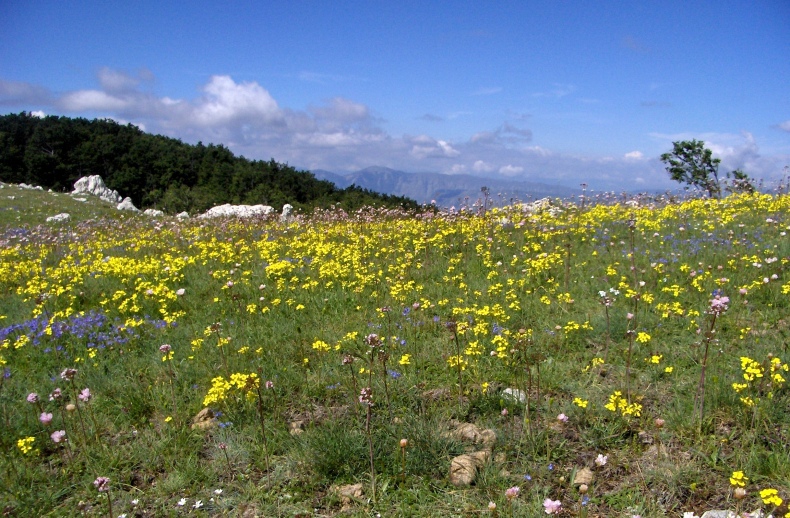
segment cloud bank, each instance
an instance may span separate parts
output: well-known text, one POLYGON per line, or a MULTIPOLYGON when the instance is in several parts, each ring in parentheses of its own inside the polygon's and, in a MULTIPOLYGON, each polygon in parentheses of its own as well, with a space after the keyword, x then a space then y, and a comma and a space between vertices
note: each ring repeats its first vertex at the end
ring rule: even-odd
MULTIPOLYGON (((588 157, 563 154, 533 144, 533 131, 526 126, 529 116, 509 117, 497 128, 483 128, 465 141, 454 141, 431 135, 392 135, 385 130, 386 122, 377 117, 369 106, 338 96, 301 109, 282 107, 267 89, 256 82, 238 82, 228 75, 212 75, 192 99, 177 99, 155 95, 148 87, 155 80, 149 70, 141 70, 135 73, 103 68, 97 72, 97 88, 55 93, 37 85, 0 79, 0 106, 10 109, 93 117, 106 117, 134 124, 150 132, 163 134, 190 142, 220 143, 249 158, 278 160, 300 168, 351 171, 375 165, 415 172, 426 171, 555 183, 576 187, 583 182, 596 190, 664 189, 679 187, 670 181, 658 157, 648 158, 638 149, 616 157, 588 157)), ((705 140, 727 170, 740 167, 753 176, 782 169, 775 158, 762 157, 753 136, 745 132, 739 135, 724 134, 676 135, 656 134, 650 135, 670 149, 672 141, 694 138, 705 140)), ((539 95, 562 97, 573 91, 573 85, 556 85, 556 89, 539 95)), ((790 131, 790 120, 776 124, 780 130, 790 131)), ((477 94, 494 94, 497 88, 480 89, 477 94)), ((427 113, 422 119, 436 121, 444 119, 427 113)))

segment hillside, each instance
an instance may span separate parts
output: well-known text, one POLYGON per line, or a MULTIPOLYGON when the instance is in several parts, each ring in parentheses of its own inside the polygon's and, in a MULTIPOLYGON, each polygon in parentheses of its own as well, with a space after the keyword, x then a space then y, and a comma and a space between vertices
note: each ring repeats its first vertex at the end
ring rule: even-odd
POLYGON ((80 177, 97 174, 102 176, 107 186, 132 199, 133 203, 140 208, 156 208, 172 213, 184 211, 195 213, 223 203, 268 204, 279 210, 286 202, 304 210, 338 204, 350 211, 366 205, 413 209, 418 206, 414 201, 401 196, 382 195, 356 186, 338 188, 329 182, 316 179, 312 174, 275 161, 258 161, 236 156, 223 145, 186 144, 176 139, 146 133, 131 124, 123 125, 111 120, 94 120, 53 116, 41 118, 23 112, 0 116, 0 181, 38 185, 56 191, 69 191, 80 177))

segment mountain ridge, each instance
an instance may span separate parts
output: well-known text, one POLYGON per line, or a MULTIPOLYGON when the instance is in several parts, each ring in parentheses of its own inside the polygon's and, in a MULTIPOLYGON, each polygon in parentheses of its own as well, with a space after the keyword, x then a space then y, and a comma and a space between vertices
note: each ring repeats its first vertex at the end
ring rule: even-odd
POLYGON ((581 194, 580 190, 567 187, 536 182, 517 181, 498 178, 487 178, 464 174, 453 175, 427 172, 412 173, 381 166, 371 166, 357 171, 343 174, 320 169, 310 170, 317 179, 333 182, 339 189, 353 185, 385 194, 404 196, 413 199, 422 204, 435 203, 439 206, 450 206, 471 205, 482 196, 482 187, 489 187, 489 198, 497 205, 508 204, 515 200, 525 201, 546 197, 559 197, 563 198, 581 194))

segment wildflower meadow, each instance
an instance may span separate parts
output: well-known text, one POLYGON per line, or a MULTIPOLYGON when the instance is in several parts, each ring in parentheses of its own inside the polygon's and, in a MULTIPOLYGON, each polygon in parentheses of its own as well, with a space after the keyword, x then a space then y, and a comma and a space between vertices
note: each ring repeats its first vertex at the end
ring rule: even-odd
POLYGON ((549 206, 410 212, 388 209, 320 210, 291 219, 206 220, 121 214, 100 206, 93 212, 65 195, 25 191, 5 184, 0 199, 0 413, 2 452, 0 507, 7 516, 543 516, 633 517, 692 516, 716 509, 790 517, 790 410, 788 335, 790 331, 790 196, 782 194, 733 195, 720 200, 605 196, 582 203, 556 201, 549 206), (67 222, 43 223, 41 204, 74 214, 67 222))

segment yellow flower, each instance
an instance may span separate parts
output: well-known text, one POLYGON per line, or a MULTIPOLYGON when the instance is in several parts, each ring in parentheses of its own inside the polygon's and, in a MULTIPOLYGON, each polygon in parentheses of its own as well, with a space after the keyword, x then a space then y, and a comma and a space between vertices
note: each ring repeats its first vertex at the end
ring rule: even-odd
POLYGON ((17 446, 24 455, 29 454, 33 449, 32 445, 35 440, 35 437, 30 436, 25 438, 17 440, 17 446))
POLYGON ((410 354, 406 354, 402 355, 399 361, 399 365, 410 365, 410 354))
POLYGON ((760 491, 760 496, 764 504, 769 505, 780 506, 784 501, 778 496, 778 492, 776 489, 768 488, 760 491))
POLYGON ((669 373, 668 374, 673 372, 674 368, 673 366, 667 366, 664 370, 665 373, 669 373))
POLYGON ((577 397, 573 399, 573 403, 581 408, 587 408, 589 401, 587 400, 582 400, 581 398, 577 397))
POLYGON ((745 487, 746 483, 750 479, 744 475, 743 471, 734 471, 729 479, 731 485, 735 487, 745 487))

